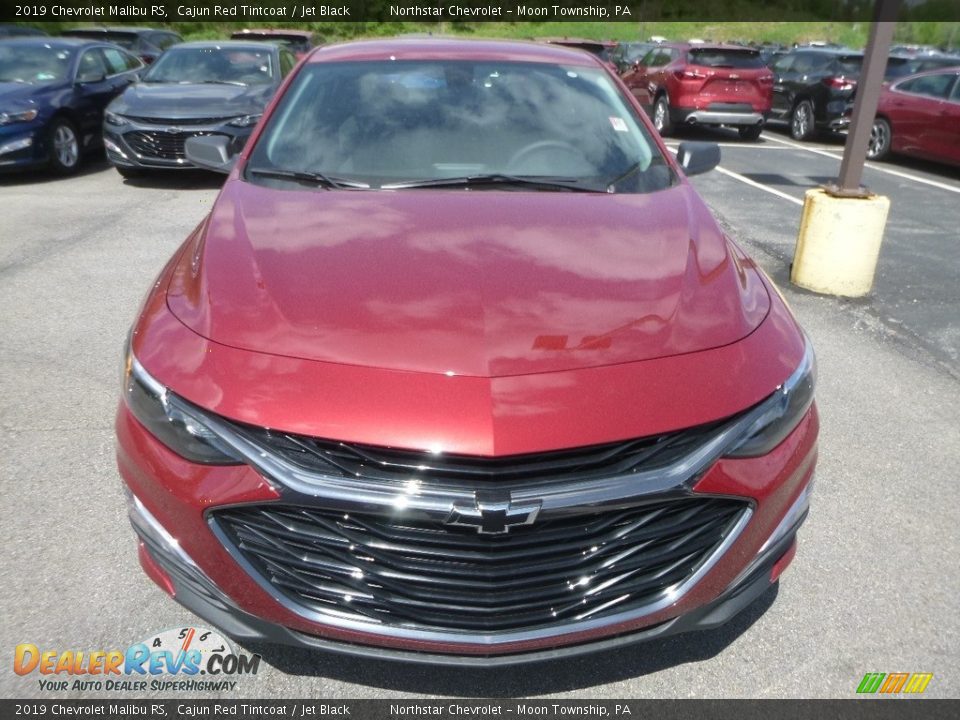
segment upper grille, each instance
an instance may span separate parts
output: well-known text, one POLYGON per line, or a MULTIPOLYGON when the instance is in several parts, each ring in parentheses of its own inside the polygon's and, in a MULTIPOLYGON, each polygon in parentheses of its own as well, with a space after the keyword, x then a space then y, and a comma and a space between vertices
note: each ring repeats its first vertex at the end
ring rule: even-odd
POLYGON ((326 440, 247 427, 245 432, 261 446, 306 469, 337 476, 402 482, 410 479, 476 487, 490 481, 503 488, 517 483, 527 487, 567 480, 583 481, 614 476, 664 466, 687 454, 716 433, 718 425, 712 424, 668 434, 574 449, 491 458, 450 454, 435 454, 326 440))
POLYGON ((277 504, 234 508, 215 512, 212 516, 229 541, 265 581, 300 608, 325 614, 398 626, 445 631, 492 632, 535 628, 578 621, 646 607, 694 575, 719 547, 748 506, 730 498, 688 497, 664 498, 633 507, 571 516, 546 517, 504 535, 485 535, 410 513, 385 516, 277 504))
POLYGON ((185 159, 184 145, 187 138, 197 135, 202 133, 173 133, 158 131, 134 131, 124 135, 124 138, 130 147, 140 156, 168 160, 176 160, 185 159))

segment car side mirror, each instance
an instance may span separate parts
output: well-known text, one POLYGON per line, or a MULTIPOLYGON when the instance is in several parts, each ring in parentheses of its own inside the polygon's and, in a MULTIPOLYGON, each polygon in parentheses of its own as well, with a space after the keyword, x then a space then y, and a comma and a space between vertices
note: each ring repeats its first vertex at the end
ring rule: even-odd
POLYGON ((231 154, 230 144, 232 139, 222 135, 203 136, 191 137, 186 140, 184 147, 186 159, 192 164, 198 167, 227 174, 232 170, 236 162, 237 154, 231 154))
POLYGON ((676 158, 687 176, 704 173, 718 166, 721 159, 721 152, 718 144, 711 142, 682 142, 679 146, 676 158))

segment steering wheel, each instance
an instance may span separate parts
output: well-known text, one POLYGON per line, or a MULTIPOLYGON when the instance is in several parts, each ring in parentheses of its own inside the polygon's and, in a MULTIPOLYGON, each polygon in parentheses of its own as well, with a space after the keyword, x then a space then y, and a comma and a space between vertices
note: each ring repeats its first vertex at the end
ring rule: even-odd
MULTIPOLYGON (((518 168, 522 169, 524 164, 539 154, 544 155, 562 153, 568 155, 581 168, 588 164, 581 150, 569 143, 558 140, 540 140, 527 145, 515 152, 507 162, 507 171, 512 171, 518 168)), ((561 174, 567 171, 561 170, 561 174)))

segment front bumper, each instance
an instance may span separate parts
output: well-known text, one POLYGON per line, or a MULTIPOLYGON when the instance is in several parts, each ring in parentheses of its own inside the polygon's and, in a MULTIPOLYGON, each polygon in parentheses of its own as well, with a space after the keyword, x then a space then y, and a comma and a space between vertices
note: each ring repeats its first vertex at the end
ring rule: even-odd
POLYGON ((133 169, 190 169, 195 167, 185 158, 184 145, 187 138, 203 135, 222 135, 231 139, 231 151, 238 152, 242 150, 254 127, 241 128, 232 126, 226 122, 174 125, 170 123, 147 123, 128 120, 126 124, 119 126, 104 123, 103 139, 108 159, 114 166, 133 169))
POLYGON ((47 162, 48 156, 40 123, 35 121, 30 123, 17 123, 4 127, 0 127, 0 170, 32 167, 47 162))
POLYGON ((144 536, 132 512, 131 521, 141 538, 140 559, 145 572, 187 609, 238 641, 245 643, 262 643, 292 646, 313 651, 416 664, 469 666, 484 668, 511 666, 587 655, 694 631, 714 629, 725 624, 751 605, 769 590, 789 562, 796 547, 796 532, 806 517, 805 509, 788 531, 767 549, 744 577, 713 601, 684 615, 636 631, 573 645, 502 655, 453 655, 434 652, 412 651, 332 640, 268 622, 244 611, 223 596, 212 582, 198 584, 188 578, 196 572, 192 563, 182 567, 172 560, 177 556, 176 552, 151 549, 156 543, 144 536))
POLYGON ((771 568, 791 549, 795 533, 806 514, 807 491, 814 471, 818 423, 815 406, 779 447, 761 458, 716 460, 692 487, 694 495, 741 498, 752 507, 743 526, 691 586, 662 605, 631 616, 611 616, 589 626, 561 627, 544 635, 444 639, 425 633, 397 633, 388 628, 329 623, 297 611, 280 592, 257 580, 211 526, 211 512, 223 507, 265 504, 281 498, 277 488, 249 466, 205 467, 191 464, 170 452, 149 434, 122 404, 117 418, 119 468, 135 502, 132 518, 141 541, 141 560, 150 577, 185 606, 238 640, 266 640, 320 649, 428 662, 508 664, 586 652, 721 624, 745 607, 771 584, 771 568))

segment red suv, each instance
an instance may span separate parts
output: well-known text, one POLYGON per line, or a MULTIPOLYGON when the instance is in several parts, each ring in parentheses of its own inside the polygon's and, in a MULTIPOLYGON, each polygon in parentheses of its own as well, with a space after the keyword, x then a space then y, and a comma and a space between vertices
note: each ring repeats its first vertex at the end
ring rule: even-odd
POLYGON ((652 49, 623 75, 623 80, 640 103, 653 119, 655 126, 662 135, 668 135, 676 124, 737 126, 741 138, 752 140, 758 139, 772 105, 773 73, 764 64, 759 50, 732 45, 665 43, 652 49))
POLYGON ((767 591, 793 557, 797 531, 807 512, 818 447, 813 355, 809 342, 771 282, 722 230, 685 176, 716 166, 720 148, 708 143, 682 143, 675 160, 631 97, 600 60, 580 51, 541 44, 431 39, 357 42, 317 49, 295 69, 237 158, 223 135, 199 136, 185 142, 190 162, 230 172, 218 198, 157 279, 130 334, 125 386, 117 417, 118 459, 144 571, 178 601, 232 637, 422 662, 513 663, 611 647, 724 623, 767 591))

